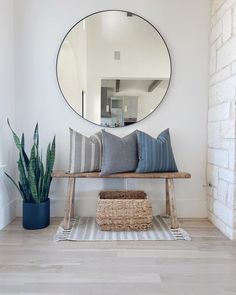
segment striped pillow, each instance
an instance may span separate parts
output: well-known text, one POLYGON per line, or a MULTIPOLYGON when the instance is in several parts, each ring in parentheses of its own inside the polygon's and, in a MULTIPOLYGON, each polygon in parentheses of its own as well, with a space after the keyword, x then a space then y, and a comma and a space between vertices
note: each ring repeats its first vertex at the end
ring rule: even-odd
POLYGON ((138 131, 137 132, 138 147, 139 161, 138 166, 136 170, 137 173, 154 172, 177 172, 178 170, 175 161, 171 145, 169 130, 168 128, 159 135, 157 139, 153 138, 144 132, 138 131))
POLYGON ((99 132, 90 137, 89 138, 81 134, 70 128, 70 148, 69 169, 69 173, 91 172, 96 171, 101 171, 102 151, 102 134, 103 133, 99 132))

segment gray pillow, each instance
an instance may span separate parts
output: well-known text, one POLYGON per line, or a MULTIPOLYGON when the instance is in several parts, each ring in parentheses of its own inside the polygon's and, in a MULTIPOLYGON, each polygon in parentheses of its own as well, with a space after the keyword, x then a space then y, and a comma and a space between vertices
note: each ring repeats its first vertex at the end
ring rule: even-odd
POLYGON ((71 173, 90 172, 97 171, 101 171, 102 147, 102 134, 103 133, 99 132, 90 137, 89 138, 81 134, 70 128, 70 148, 69 171, 71 173))
POLYGON ((138 161, 137 142, 137 138, 136 131, 122 138, 118 137, 107 132, 103 130, 102 131, 103 152, 102 163, 101 176, 104 176, 115 173, 128 172, 135 171, 137 167, 138 161))

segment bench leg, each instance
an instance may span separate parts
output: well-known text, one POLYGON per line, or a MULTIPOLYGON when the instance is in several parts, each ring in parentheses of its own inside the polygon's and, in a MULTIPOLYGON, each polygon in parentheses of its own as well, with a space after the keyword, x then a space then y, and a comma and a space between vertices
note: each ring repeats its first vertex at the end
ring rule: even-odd
POLYGON ((175 201, 174 192, 174 188, 173 179, 167 179, 167 183, 169 200, 169 209, 167 210, 170 210, 171 226, 172 229, 174 229, 178 228, 178 224, 176 208, 175 201))
POLYGON ((170 215, 170 201, 169 192, 168 179, 165 179, 165 183, 166 197, 166 216, 169 217, 170 215))
POLYGON ((75 183, 76 179, 74 178, 69 178, 68 182, 67 199, 67 203, 65 211, 64 219, 63 224, 63 228, 65 229, 69 229, 71 224, 71 218, 75 217, 74 216, 74 199, 75 187, 75 183))

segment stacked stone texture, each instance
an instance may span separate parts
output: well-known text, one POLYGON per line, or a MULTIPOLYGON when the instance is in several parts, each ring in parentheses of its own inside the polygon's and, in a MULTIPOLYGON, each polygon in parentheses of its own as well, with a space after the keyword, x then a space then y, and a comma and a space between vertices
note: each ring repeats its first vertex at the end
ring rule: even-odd
POLYGON ((235 107, 236 95, 236 0, 212 0, 212 6, 211 25, 210 44, 211 48, 210 53, 210 75, 208 123, 208 156, 207 171, 208 183, 211 185, 208 190, 208 209, 209 217, 213 223, 231 239, 236 239, 236 164, 235 137, 236 131, 235 127, 236 123, 235 107))

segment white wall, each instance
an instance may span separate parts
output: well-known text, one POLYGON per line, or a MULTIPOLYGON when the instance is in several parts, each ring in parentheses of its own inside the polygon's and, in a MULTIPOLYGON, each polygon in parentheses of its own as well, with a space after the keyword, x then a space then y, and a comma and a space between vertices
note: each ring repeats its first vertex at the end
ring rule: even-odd
MULTIPOLYGON (((15 160, 15 151, 11 135, 6 123, 7 118, 10 118, 12 124, 14 125, 14 48, 13 25, 13 0, 0 0, 0 73, 0 163, 7 165, 6 169, 10 174, 14 174, 15 160)), ((15 191, 9 181, 0 173, 0 229, 6 225, 15 217, 16 207, 15 191)))
MULTIPOLYGON (((27 136, 31 136, 35 122, 39 122, 42 143, 44 148, 53 135, 57 135, 57 146, 56 169, 67 169, 69 149, 69 134, 68 130, 70 126, 85 134, 90 135, 101 128, 82 119, 72 111, 62 97, 58 88, 56 80, 55 67, 57 51, 64 36, 72 25, 85 16, 98 10, 109 9, 122 9, 132 11, 144 17, 157 27, 167 42, 171 53, 173 64, 172 82, 166 98, 159 108, 149 117, 136 125, 108 131, 121 136, 125 135, 138 128, 156 137, 163 129, 170 127, 174 152, 179 169, 191 172, 193 179, 176 181, 176 187, 177 209, 180 216, 195 217, 206 217, 206 192, 204 186, 206 179, 205 165, 206 161, 208 71, 208 54, 209 0, 135 0, 125 1, 105 0, 99 1, 65 0, 16 0, 15 4, 16 22, 16 78, 16 117, 18 129, 25 131, 27 136)), ((85 215, 94 214, 96 194, 101 188, 122 188, 126 183, 119 180, 87 180, 78 180, 79 206, 79 213, 85 215)), ((163 191, 164 187, 162 182, 156 181, 143 181, 127 180, 127 188, 143 188, 154 201, 155 212, 163 211, 164 204, 163 191)), ((62 215, 65 202, 66 182, 61 180, 54 180, 51 192, 53 215, 62 215)))

